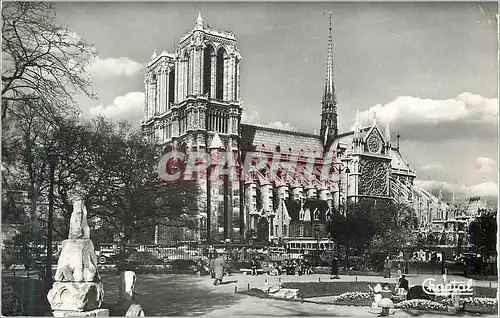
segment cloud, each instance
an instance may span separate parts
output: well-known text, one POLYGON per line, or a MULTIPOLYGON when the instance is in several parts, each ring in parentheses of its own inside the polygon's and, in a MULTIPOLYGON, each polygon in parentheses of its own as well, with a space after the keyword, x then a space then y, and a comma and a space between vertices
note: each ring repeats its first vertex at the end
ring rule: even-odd
POLYGON ((430 191, 437 196, 438 191, 441 190, 443 191, 443 197, 450 197, 454 191, 457 199, 465 199, 472 196, 493 197, 498 197, 498 185, 493 182, 486 182, 470 186, 468 186, 457 184, 452 184, 445 181, 431 180, 416 180, 415 185, 424 189, 430 191))
POLYGON ((266 124, 261 123, 260 115, 257 111, 253 111, 250 113, 243 112, 242 115, 242 123, 251 125, 268 127, 271 128, 284 130, 295 131, 296 129, 290 123, 278 121, 270 122, 266 124))
POLYGON ((256 111, 252 111, 249 115, 248 113, 244 111, 242 114, 242 120, 241 118, 242 123, 251 125, 255 125, 259 123, 260 121, 260 116, 258 112, 256 111))
POLYGON ((496 162, 495 160, 487 157, 478 157, 476 160, 476 166, 478 169, 479 173, 489 173, 494 171, 494 169, 496 162))
POLYGON ((280 121, 277 121, 269 123, 265 126, 272 128, 284 130, 295 131, 296 129, 288 123, 285 123, 280 121))
POLYGON ((360 113, 360 119, 363 124, 372 118, 375 112, 377 119, 390 123, 392 131, 401 134, 403 138, 408 139, 428 141, 438 141, 443 139, 468 138, 473 137, 480 138, 486 136, 496 139, 498 120, 498 99, 489 99, 476 94, 465 92, 453 98, 442 100, 425 99, 407 96, 401 96, 384 105, 378 104, 360 113))
POLYGON ((430 165, 425 165, 420 168, 421 170, 430 171, 440 171, 444 168, 441 165, 437 164, 428 164, 430 165))
POLYGON ((113 103, 105 106, 101 104, 91 108, 89 112, 91 116, 96 116, 98 115, 106 117, 117 120, 126 119, 132 122, 137 122, 143 117, 144 99, 145 96, 143 92, 131 92, 121 96, 117 96, 113 101, 113 103))
POLYGON ((102 78, 120 76, 131 77, 136 75, 143 70, 143 65, 133 60, 128 57, 123 57, 115 58, 111 57, 103 59, 99 57, 96 57, 91 59, 90 63, 87 67, 87 71, 94 77, 100 77, 102 78))

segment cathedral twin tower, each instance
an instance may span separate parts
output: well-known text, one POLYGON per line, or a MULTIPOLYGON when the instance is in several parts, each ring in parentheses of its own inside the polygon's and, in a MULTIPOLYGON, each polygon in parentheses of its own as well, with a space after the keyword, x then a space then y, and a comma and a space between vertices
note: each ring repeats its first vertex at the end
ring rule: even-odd
POLYGON ((178 146, 184 145, 190 149, 207 148, 215 134, 225 135, 225 140, 230 148, 237 147, 237 138, 242 109, 240 102, 240 56, 234 34, 210 29, 205 26, 200 13, 193 30, 180 39, 179 46, 174 54, 163 51, 159 56, 155 51, 148 64, 145 79, 145 115, 142 125, 144 131, 149 137, 154 138, 163 144, 172 140, 178 146))

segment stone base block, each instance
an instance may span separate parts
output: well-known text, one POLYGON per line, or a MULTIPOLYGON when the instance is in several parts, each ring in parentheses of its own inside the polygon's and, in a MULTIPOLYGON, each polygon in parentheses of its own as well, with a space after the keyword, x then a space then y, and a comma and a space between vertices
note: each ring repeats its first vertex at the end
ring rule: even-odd
POLYGON ((104 292, 102 283, 98 282, 79 283, 63 282, 55 282, 52 289, 48 293, 47 298, 53 311, 77 311, 81 312, 90 311, 101 307, 103 299, 104 292))
POLYGON ((88 311, 77 311, 61 310, 57 310, 53 311, 53 316, 56 317, 69 317, 73 316, 82 317, 88 317, 86 316, 93 317, 100 317, 109 316, 109 310, 107 309, 94 309, 96 310, 88 311))

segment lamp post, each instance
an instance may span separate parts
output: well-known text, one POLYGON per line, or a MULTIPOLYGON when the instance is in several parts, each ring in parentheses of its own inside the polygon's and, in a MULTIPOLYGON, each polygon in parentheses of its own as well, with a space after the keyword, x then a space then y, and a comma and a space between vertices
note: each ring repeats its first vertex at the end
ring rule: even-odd
POLYGON ((320 231, 318 226, 316 224, 315 229, 315 233, 317 240, 317 244, 316 253, 319 257, 319 253, 320 237, 320 231))
POLYGON ((50 170, 50 174, 49 197, 48 195, 49 203, 48 220, 47 224, 48 228, 47 235, 47 253, 45 282, 47 289, 50 289, 52 284, 52 247, 53 225, 53 218, 54 188, 54 179, 55 169, 57 165, 58 161, 58 155, 54 152, 50 152, 47 156, 48 161, 50 170))
MULTIPOLYGON (((339 211, 340 213, 341 201, 341 193, 340 186, 341 182, 340 173, 343 172, 345 172, 347 176, 350 172, 349 168, 341 162, 339 162, 334 164, 339 172, 338 189, 338 203, 339 211)), ((347 205, 347 199, 346 201, 346 207, 347 205)), ((347 179, 347 184, 348 182, 348 177, 347 179)), ((347 194, 348 196, 348 193, 347 194)))

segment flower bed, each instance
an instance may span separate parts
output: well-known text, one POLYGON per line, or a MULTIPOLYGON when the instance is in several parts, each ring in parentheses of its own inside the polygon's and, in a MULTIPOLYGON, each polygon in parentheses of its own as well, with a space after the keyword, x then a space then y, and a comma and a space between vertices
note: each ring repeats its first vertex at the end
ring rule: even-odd
POLYGON ((373 285, 377 282, 359 282, 345 281, 339 280, 341 281, 333 281, 311 282, 283 282, 283 288, 299 289, 301 293, 305 299, 314 297, 318 297, 333 296, 340 295, 347 292, 361 292, 361 293, 369 291, 368 286, 369 284, 373 285))
POLYGON ((395 303, 395 308, 401 309, 412 310, 416 310, 435 311, 444 312, 448 311, 448 306, 443 304, 443 303, 427 300, 419 299, 411 299, 413 300, 408 300, 400 302, 396 304, 395 303))
POLYGON ((498 312, 498 301, 496 298, 476 297, 468 297, 466 298, 461 298, 460 303, 463 307, 465 311, 479 313, 494 313, 498 312))
POLYGON ((372 301, 372 297, 371 293, 365 292, 346 292, 342 294, 334 297, 333 302, 333 304, 338 305, 364 306, 368 306, 371 305, 372 301))

